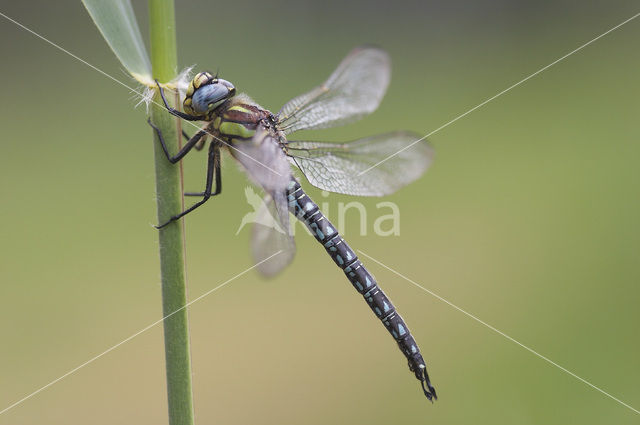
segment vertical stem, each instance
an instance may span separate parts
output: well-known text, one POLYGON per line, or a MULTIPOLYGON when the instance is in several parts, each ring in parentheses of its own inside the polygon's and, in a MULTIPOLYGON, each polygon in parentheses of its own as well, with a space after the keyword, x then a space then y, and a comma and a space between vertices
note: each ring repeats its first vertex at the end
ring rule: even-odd
MULTIPOLYGON (((187 309, 183 308, 186 303, 186 291, 183 225, 182 220, 172 223, 159 231, 159 237, 162 291, 163 316, 171 315, 164 322, 164 332, 166 367, 169 419, 170 425, 193 425, 194 421, 192 395, 190 346, 187 309)), ((168 82, 176 76, 177 68, 177 57, 173 0, 149 0, 149 11, 153 76, 161 82, 168 82)), ((158 222, 163 223, 183 208, 181 168, 168 162, 155 135, 154 142, 158 222)), ((165 109, 157 104, 152 104, 151 113, 152 122, 162 131, 170 152, 177 152, 180 138, 179 120, 168 114, 165 109)), ((157 93, 154 101, 162 104, 157 93)))

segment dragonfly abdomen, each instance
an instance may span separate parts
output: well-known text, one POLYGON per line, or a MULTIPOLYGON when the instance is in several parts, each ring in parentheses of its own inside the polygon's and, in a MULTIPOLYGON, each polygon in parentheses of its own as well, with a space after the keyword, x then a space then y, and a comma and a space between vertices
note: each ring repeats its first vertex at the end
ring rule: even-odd
POLYGON ((392 336, 407 359, 410 369, 421 383, 425 394, 428 399, 437 398, 435 390, 431 384, 426 369, 426 365, 415 340, 401 316, 396 311, 394 306, 362 263, 354 252, 318 207, 303 190, 297 181, 292 180, 289 186, 288 199, 290 211, 303 222, 318 241, 322 244, 329 255, 343 271, 356 290, 362 295, 373 312, 381 321, 392 336))

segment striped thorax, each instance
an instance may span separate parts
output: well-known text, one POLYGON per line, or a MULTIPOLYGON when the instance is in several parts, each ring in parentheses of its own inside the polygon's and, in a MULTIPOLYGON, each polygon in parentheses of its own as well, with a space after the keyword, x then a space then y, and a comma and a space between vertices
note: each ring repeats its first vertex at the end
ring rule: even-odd
POLYGON ((269 127, 275 127, 274 119, 270 112, 261 108, 245 95, 238 95, 219 108, 215 113, 215 117, 210 125, 210 130, 231 143, 251 140, 255 134, 259 123, 269 127))
POLYGON ((200 72, 192 80, 188 86, 183 104, 184 111, 191 115, 202 117, 202 121, 209 121, 208 131, 230 143, 252 140, 258 126, 261 122, 265 127, 275 130, 275 118, 270 112, 262 108, 244 94, 236 95, 236 90, 232 83, 206 72, 200 72))

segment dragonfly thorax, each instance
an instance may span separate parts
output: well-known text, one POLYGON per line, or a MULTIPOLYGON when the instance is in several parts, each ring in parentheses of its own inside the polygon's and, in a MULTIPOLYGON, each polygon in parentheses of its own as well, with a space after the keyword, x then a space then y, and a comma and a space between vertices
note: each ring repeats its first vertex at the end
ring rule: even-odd
POLYGON ((275 123, 273 115, 267 110, 263 109, 244 94, 240 94, 230 100, 220 107, 211 115, 212 119, 209 129, 230 142, 237 142, 252 139, 259 125, 270 129, 275 127, 275 123))
POLYGON ((208 121, 211 120, 215 110, 225 103, 229 99, 234 96, 236 91, 234 85, 230 82, 226 80, 220 79, 207 72, 201 72, 196 75, 189 84, 183 104, 185 112, 195 116, 199 116, 208 121))

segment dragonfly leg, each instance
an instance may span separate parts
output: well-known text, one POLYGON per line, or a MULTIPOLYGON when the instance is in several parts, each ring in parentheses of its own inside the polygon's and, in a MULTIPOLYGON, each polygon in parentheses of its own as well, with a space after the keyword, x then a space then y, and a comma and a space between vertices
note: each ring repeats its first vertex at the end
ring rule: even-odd
MULTIPOLYGON (((202 130, 198 131, 195 135, 188 139, 187 143, 183 146, 177 154, 173 156, 169 153, 165 140, 160 129, 151 122, 150 117, 147 121, 149 125, 153 128, 157 135, 163 150, 169 162, 173 164, 177 163, 179 161, 196 146, 207 134, 206 130, 202 130)), ((187 134, 183 130, 183 136, 188 138, 187 134)))
POLYGON ((202 121, 204 117, 187 114, 170 107, 165 97, 164 90, 160 84, 156 79, 155 81, 159 90, 164 105, 170 114, 190 121, 202 121))
MULTIPOLYGON (((201 151, 202 150, 204 146, 206 141, 206 137, 204 135, 200 140, 194 147, 197 151, 201 151)), ((191 138, 185 130, 182 130, 182 134, 184 139, 188 142, 191 138)))
MULTIPOLYGON (((197 151, 201 151, 205 145, 206 137, 203 136, 198 143, 196 143, 194 147, 197 151)), ((185 139, 186 140, 188 141, 192 138, 183 130, 182 129, 182 134, 185 139)))
POLYGON ((202 193, 203 199, 193 205, 179 214, 173 216, 166 222, 160 225, 154 227, 161 229, 170 223, 179 219, 202 205, 213 196, 218 195, 222 190, 221 181, 220 156, 220 149, 218 144, 214 142, 210 144, 208 158, 207 177, 205 191, 202 193), (214 176, 215 174, 215 180, 216 188, 214 193, 212 191, 214 176))

